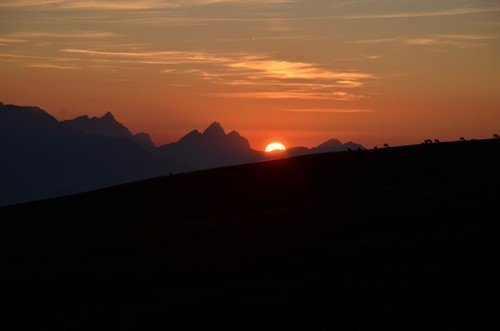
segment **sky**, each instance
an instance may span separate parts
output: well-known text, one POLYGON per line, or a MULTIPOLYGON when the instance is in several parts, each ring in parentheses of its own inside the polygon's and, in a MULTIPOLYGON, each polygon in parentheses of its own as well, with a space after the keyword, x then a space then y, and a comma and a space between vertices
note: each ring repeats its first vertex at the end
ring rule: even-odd
POLYGON ((39 106, 61 120, 83 115, 100 116, 109 111, 133 132, 148 132, 158 145, 175 141, 193 129, 203 130, 214 121, 220 122, 227 131, 236 130, 249 139, 253 149, 263 150, 270 141, 279 141, 288 146, 315 146, 331 138, 360 143, 369 148, 387 143, 391 145, 417 144, 425 139, 456 140, 460 137, 482 139, 500 132, 500 0, 494 0, 372 0, 368 1, 302 0, 115 0, 0 0, 0 102, 11 104, 39 106))

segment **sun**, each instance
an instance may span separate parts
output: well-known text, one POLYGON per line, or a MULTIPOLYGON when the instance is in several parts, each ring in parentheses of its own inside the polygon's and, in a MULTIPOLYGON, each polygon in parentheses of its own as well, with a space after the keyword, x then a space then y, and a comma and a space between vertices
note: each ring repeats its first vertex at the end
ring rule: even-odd
POLYGON ((269 144, 268 144, 266 148, 265 147, 265 152, 271 152, 279 150, 281 151, 286 150, 286 148, 282 143, 278 142, 273 142, 269 144))

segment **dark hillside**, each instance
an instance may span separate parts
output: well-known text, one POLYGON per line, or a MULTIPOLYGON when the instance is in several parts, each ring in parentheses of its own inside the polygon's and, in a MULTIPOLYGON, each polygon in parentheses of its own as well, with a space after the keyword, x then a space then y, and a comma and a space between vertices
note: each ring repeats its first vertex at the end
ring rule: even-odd
POLYGON ((500 139, 409 146, 394 148, 311 155, 164 177, 61 198, 0 208, 2 253, 5 257, 2 287, 8 322, 21 327, 44 329, 89 329, 99 327, 122 330, 139 329, 431 329, 496 329, 499 306, 498 280, 500 181, 500 139))

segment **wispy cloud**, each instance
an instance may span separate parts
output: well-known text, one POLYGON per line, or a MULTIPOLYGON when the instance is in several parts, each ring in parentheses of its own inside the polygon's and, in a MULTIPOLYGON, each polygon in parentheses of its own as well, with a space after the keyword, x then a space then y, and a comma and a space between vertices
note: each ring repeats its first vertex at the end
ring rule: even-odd
POLYGON ((247 52, 210 52, 188 51, 148 51, 126 52, 106 51, 87 49, 62 49, 59 51, 93 60, 111 63, 130 63, 160 65, 165 65, 169 67, 160 69, 161 72, 170 74, 181 73, 188 74, 216 84, 239 86, 248 86, 251 90, 260 89, 261 90, 244 93, 232 93, 234 97, 251 97, 268 99, 279 98, 330 99, 334 100, 351 101, 362 99, 363 95, 342 91, 348 89, 358 88, 364 85, 365 81, 376 79, 376 75, 356 70, 330 70, 321 65, 313 63, 275 60, 271 55, 247 52))
POLYGON ((215 93, 210 93, 206 96, 216 97, 233 98, 256 99, 296 99, 319 100, 327 100, 332 98, 327 95, 318 94, 314 93, 294 92, 270 91, 260 91, 258 92, 237 92, 215 93))
POLYGON ((304 91, 286 91, 281 90, 277 91, 263 91, 241 92, 236 92, 214 93, 208 94, 208 96, 219 97, 237 98, 254 99, 295 99, 318 100, 327 100, 350 101, 355 101, 366 98, 367 96, 351 94, 343 92, 326 92, 304 91))
POLYGON ((50 69, 67 70, 81 70, 84 68, 73 66, 68 66, 60 65, 45 63, 36 63, 34 64, 25 65, 27 66, 25 67, 36 68, 50 69))
POLYGON ((402 39, 400 37, 396 37, 394 38, 387 38, 369 39, 365 39, 352 41, 353 43, 362 44, 371 44, 390 43, 396 42, 402 39))
POLYGON ((190 51, 153 51, 131 52, 100 51, 84 49, 61 49, 60 52, 86 55, 88 56, 139 59, 149 59, 151 64, 173 64, 200 63, 219 64, 235 72, 253 74, 257 74, 261 77, 285 79, 313 79, 338 80, 340 84, 353 85, 357 80, 366 79, 372 79, 376 78, 373 74, 353 71, 334 71, 321 69, 319 65, 311 63, 271 60, 268 55, 243 52, 228 52, 223 55, 215 53, 190 51))
POLYGON ((68 9, 91 10, 139 10, 165 8, 179 7, 179 4, 171 1, 152 0, 132 1, 98 1, 76 0, 40 0, 42 1, 34 0, 4 0, 0 3, 0 7, 7 8, 15 8, 20 9, 33 7, 40 9, 44 9, 44 8, 53 10, 62 9, 60 10, 68 9))
POLYGON ((57 57, 42 56, 26 55, 18 54, 4 53, 0 53, 0 57, 24 60, 43 60, 65 62, 67 62, 75 60, 71 58, 57 57))
POLYGON ((257 76, 252 77, 242 77, 234 80, 228 79, 224 80, 223 84, 237 86, 257 86, 266 88, 279 86, 280 88, 292 91, 328 91, 340 89, 347 89, 359 87, 363 85, 361 82, 347 81, 333 81, 330 83, 324 83, 316 81, 296 82, 285 81, 278 79, 267 79, 257 76))
POLYGON ((102 1, 80 0, 4 0, 0 3, 0 7, 7 8, 15 8, 20 9, 33 7, 38 9, 43 8, 54 10, 66 10, 70 9, 87 10, 138 10, 159 9, 185 7, 200 6, 223 4, 240 4, 244 5, 259 4, 274 4, 294 2, 294 0, 187 0, 143 0, 139 1, 133 0, 120 0, 112 1, 106 0, 102 1))
POLYGON ((116 67, 114 63, 107 63, 103 65, 101 60, 87 60, 78 58, 66 57, 40 56, 23 55, 6 53, 0 53, 0 58, 4 61, 8 61, 11 63, 17 63, 25 67, 30 68, 61 69, 59 70, 78 70, 82 69, 97 70, 116 71, 116 67))
POLYGON ((65 1, 61 7, 62 9, 95 10, 140 10, 151 9, 168 8, 172 8, 179 7, 179 4, 169 1, 146 1, 141 1, 65 1))
POLYGON ((443 35, 431 35, 426 37, 418 38, 407 38, 403 40, 403 43, 408 45, 423 46, 445 46, 461 48, 477 47, 488 45, 483 41, 494 39, 498 39, 500 35, 478 35, 468 34, 470 35, 462 34, 445 34, 443 35))
POLYGON ((231 61, 227 58, 213 55, 207 52, 187 51, 153 51, 131 52, 101 51, 82 49, 60 49, 61 52, 79 54, 91 56, 139 59, 146 59, 158 60, 158 63, 163 63, 165 62, 174 64, 198 62, 202 62, 206 61, 211 62, 226 62, 231 61))
POLYGON ((0 45, 3 45, 14 44, 27 42, 27 40, 18 39, 12 38, 6 38, 0 37, 0 45))
POLYGON ((387 13, 373 14, 354 14, 350 15, 336 16, 336 18, 343 19, 380 19, 403 18, 423 17, 446 16, 463 15, 490 12, 495 12, 500 11, 500 6, 489 8, 460 8, 432 11, 408 12, 387 13))
POLYGON ((57 4, 64 3, 64 0, 4 0, 0 2, 0 8, 15 8, 34 7, 38 7, 57 4))
POLYGON ((372 60, 376 60, 378 59, 382 57, 379 55, 361 55, 362 58, 372 60))
POLYGON ((305 108, 303 109, 283 109, 283 111, 288 112, 310 113, 372 113, 376 111, 372 109, 342 109, 332 108, 334 109, 328 108, 305 108))
POLYGON ((329 79, 346 80, 369 79, 374 78, 374 76, 367 73, 351 72, 338 72, 320 69, 317 65, 309 63, 268 60, 263 60, 259 61, 255 61, 235 62, 228 65, 233 68, 244 69, 258 72, 265 77, 288 79, 329 79))
POLYGON ((102 38, 113 37, 117 35, 115 33, 107 32, 86 31, 84 32, 67 33, 53 32, 22 32, 14 33, 7 36, 17 38, 74 38, 72 39, 89 38, 91 39, 96 38, 102 38))
POLYGON ((417 46, 444 46, 462 48, 477 47, 486 45, 484 41, 496 39, 500 38, 500 34, 437 34, 435 35, 431 35, 420 37, 407 37, 385 38, 375 39, 359 40, 353 41, 353 43, 364 44, 371 44, 390 43, 417 46))
POLYGON ((346 101, 354 101, 367 98, 366 96, 358 94, 353 94, 341 91, 330 92, 332 99, 346 101))

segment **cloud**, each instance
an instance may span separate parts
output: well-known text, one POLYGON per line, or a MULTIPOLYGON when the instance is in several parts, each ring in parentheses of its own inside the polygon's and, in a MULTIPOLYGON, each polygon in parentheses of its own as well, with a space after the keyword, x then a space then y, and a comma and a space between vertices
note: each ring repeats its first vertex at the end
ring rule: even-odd
POLYGON ((371 44, 388 43, 392 43, 401 40, 400 36, 395 38, 387 38, 371 39, 357 40, 353 41, 353 43, 364 44, 371 44))
POLYGON ((94 11, 103 10, 116 10, 127 11, 140 10, 163 9, 184 7, 201 6, 224 4, 240 4, 244 5, 261 4, 274 4, 294 2, 293 0, 188 0, 143 0, 139 1, 133 0, 100 1, 84 0, 4 0, 0 3, 0 7, 17 9, 30 8, 57 10, 90 10, 94 11))
POLYGON ((249 76, 257 74, 261 77, 285 79, 305 79, 309 80, 314 79, 337 80, 342 84, 354 84, 357 80, 364 79, 372 79, 376 77, 372 74, 359 72, 334 71, 321 69, 319 65, 311 63, 271 60, 268 55, 247 53, 243 52, 228 52, 223 55, 207 52, 185 51, 153 51, 131 52, 100 51, 84 49, 60 49, 61 52, 77 54, 98 57, 107 57, 137 59, 149 59, 151 64, 185 64, 189 63, 218 64, 235 73, 237 72, 241 74, 245 73, 249 76))
POLYGON ((332 99, 336 100, 347 101, 354 101, 367 98, 366 96, 358 94, 353 94, 345 92, 339 91, 335 91, 337 92, 331 92, 332 99))
POLYGON ((73 38, 77 39, 82 38, 102 38, 113 37, 117 35, 115 33, 107 32, 103 32, 87 31, 85 32, 68 33, 50 32, 24 32, 14 33, 9 35, 10 37, 25 38, 73 38))
MULTIPOLYGON (((295 26, 288 22, 303 22, 320 20, 373 19, 386 19, 420 17, 461 15, 494 12, 500 11, 500 6, 461 8, 453 8, 444 10, 384 13, 335 14, 339 8, 362 5, 364 1, 335 2, 321 1, 311 1, 311 10, 305 12, 297 10, 302 6, 293 6, 294 3, 301 4, 299 0, 144 0, 138 1, 132 0, 1 0, 0 5, 1 9, 18 10, 29 10, 44 11, 37 20, 48 20, 47 15, 57 18, 57 22, 73 20, 75 13, 80 13, 80 19, 87 21, 93 21, 100 25, 105 18, 113 18, 106 20, 106 24, 147 26, 157 28, 161 26, 195 26, 244 22, 257 24, 254 28, 267 31, 297 31, 295 26), (72 11, 71 15, 64 17, 56 11, 72 11), (222 7, 207 10, 191 7, 209 7, 222 7), (330 12, 334 14, 321 15, 330 12)), ((381 8, 390 8, 388 5, 381 8)))
POLYGON ((371 60, 375 60, 381 58, 381 56, 379 55, 361 55, 361 57, 367 59, 371 60))
POLYGON ((439 35, 436 35, 436 37, 449 39, 466 40, 480 40, 491 39, 495 39, 500 37, 500 34, 443 34, 439 35))
POLYGON ((142 10, 151 9, 172 8, 179 7, 179 5, 170 1, 147 1, 141 0, 143 1, 70 1, 65 1, 64 5, 60 7, 63 9, 94 10, 142 10))
POLYGON ((459 8, 434 11, 408 12, 389 13, 373 14, 356 14, 340 16, 336 16, 336 18, 343 19, 381 19, 404 18, 424 17, 447 16, 462 15, 482 13, 489 12, 493 12, 500 11, 500 6, 489 8, 459 8))
POLYGON ((403 40, 403 43, 408 45, 423 46, 448 46, 452 47, 465 48, 483 46, 487 45, 483 42, 477 42, 492 39, 498 39, 500 35, 476 35, 468 34, 470 35, 462 34, 446 34, 444 35, 433 35, 425 37, 419 38, 407 38, 403 40))
POLYGON ((225 4, 244 4, 242 5, 256 4, 260 3, 261 4, 269 4, 292 3, 298 1, 296 0, 198 0, 184 1, 180 0, 179 2, 183 3, 185 5, 202 5, 225 4))
POLYGON ((285 81, 278 79, 266 79, 262 77, 255 76, 255 77, 240 78, 232 80, 228 79, 224 80, 222 83, 226 85, 243 86, 248 85, 264 87, 276 87, 278 86, 283 89, 294 91, 328 91, 339 88, 355 88, 364 85, 360 82, 348 81, 334 81, 330 83, 322 83, 317 81, 295 82, 285 81))
POLYGON ((26 40, 11 38, 6 38, 0 37, 0 45, 4 46, 10 44, 23 43, 28 41, 26 40))
POLYGON ((66 66, 53 64, 43 63, 38 63, 36 64, 32 64, 26 65, 26 67, 35 68, 53 69, 66 70, 81 70, 84 68, 72 66, 66 66))
POLYGON ((60 62, 71 61, 75 59, 69 58, 54 57, 42 56, 36 56, 26 55, 16 54, 4 53, 0 53, 0 57, 17 59, 32 60, 32 59, 43 60, 58 61, 60 62))
POLYGON ((3 8, 9 8, 20 9, 33 7, 38 9, 63 10, 71 9, 86 10, 137 10, 154 9, 178 7, 180 5, 171 1, 152 0, 132 1, 98 1, 76 0, 3 0, 0 5, 3 8))
POLYGON ((317 65, 308 63, 270 60, 263 60, 259 61, 234 62, 228 65, 233 68, 242 69, 259 72, 263 76, 268 77, 286 79, 331 79, 346 80, 369 79, 374 78, 374 76, 367 73, 351 72, 337 72, 320 69, 317 65))
POLYGON ((91 56, 138 59, 151 59, 152 63, 177 64, 199 62, 199 63, 208 62, 227 62, 231 60, 224 57, 212 55, 211 53, 192 51, 153 51, 131 52, 101 51, 82 49, 60 49, 61 52, 79 54, 91 56))
POLYGON ((364 98, 362 95, 338 91, 338 89, 349 89, 358 88, 364 85, 365 81, 376 79, 375 75, 355 70, 348 70, 336 71, 328 69, 319 64, 293 61, 281 61, 274 59, 268 54, 237 51, 231 52, 172 51, 144 51, 128 52, 106 51, 87 49, 60 49, 61 52, 82 56, 93 61, 105 62, 117 64, 122 63, 129 63, 159 65, 169 65, 159 70, 163 73, 171 73, 175 71, 195 76, 202 80, 210 81, 220 85, 247 86, 253 89, 262 89, 257 91, 235 94, 231 94, 232 97, 255 97, 267 99, 287 98, 331 99, 335 100, 352 101, 364 98))
POLYGON ((417 46, 443 46, 463 48, 485 46, 484 41, 500 38, 500 34, 437 34, 435 35, 430 35, 422 37, 407 37, 385 38, 375 39, 359 40, 353 41, 353 43, 364 44, 392 43, 397 44, 417 46))
POLYGON ((361 82, 353 80, 340 80, 335 83, 342 84, 341 87, 350 87, 352 88, 359 87, 363 84, 361 82))
POLYGON ((65 1, 63 0, 4 0, 0 2, 0 8, 15 8, 34 7, 38 7, 50 5, 63 3, 65 1))
POLYGON ((241 92, 236 92, 214 93, 206 94, 209 96, 217 97, 234 98, 257 99, 295 99, 318 100, 327 100, 350 101, 354 101, 366 98, 364 95, 357 95, 341 92, 319 92, 297 91, 279 91, 263 91, 241 92))
POLYGON ((375 112, 375 110, 369 109, 341 109, 333 108, 335 109, 327 108, 306 108, 302 109, 285 109, 282 111, 289 112, 293 112, 314 113, 371 113, 375 112))
POLYGON ((320 100, 325 99, 330 99, 332 98, 328 95, 312 93, 294 92, 270 91, 261 91, 257 92, 239 92, 217 93, 210 93, 206 95, 209 96, 215 97, 234 98, 257 99, 305 99, 309 100, 314 99, 320 100))
MULTIPOLYGON (((357 70, 332 70, 321 64, 295 61, 287 61, 275 59, 273 55, 261 53, 240 51, 221 51, 217 52, 173 50, 163 51, 142 50, 132 51, 117 51, 82 48, 63 48, 58 51, 69 55, 65 57, 32 56, 17 54, 0 54, 4 57, 10 57, 30 67, 37 68, 49 68, 65 70, 81 68, 90 69, 97 69, 96 65, 90 68, 91 63, 100 64, 103 70, 119 70, 126 63, 128 68, 134 64, 143 68, 147 65, 163 67, 156 70, 165 74, 170 73, 188 74, 219 85, 236 86, 246 86, 250 89, 249 94, 232 95, 235 97, 247 97, 251 96, 268 99, 283 98, 326 99, 348 101, 353 101, 365 98, 362 94, 344 92, 348 89, 356 89, 362 87, 367 81, 377 79, 375 75, 357 70)), ((52 35, 52 33, 39 32, 17 34, 27 37, 34 37, 52 35)), ((95 34, 103 36, 107 33, 87 32, 78 35, 83 37, 95 34)), ((59 37, 73 36, 72 33, 55 34, 59 37)))

